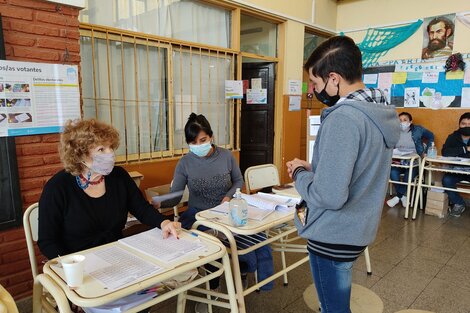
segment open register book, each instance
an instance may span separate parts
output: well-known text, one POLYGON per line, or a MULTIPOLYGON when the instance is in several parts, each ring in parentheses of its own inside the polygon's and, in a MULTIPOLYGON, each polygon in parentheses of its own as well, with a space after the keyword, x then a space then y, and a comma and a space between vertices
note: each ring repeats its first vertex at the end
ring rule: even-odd
MULTIPOLYGON (((242 198, 245 199, 248 205, 248 218, 254 220, 260 221, 276 210, 288 212, 293 211, 295 206, 299 200, 297 199, 279 195, 263 193, 262 192, 252 195, 242 194, 242 198)), ((228 215, 230 209, 229 202, 225 202, 209 210, 212 212, 228 215)))

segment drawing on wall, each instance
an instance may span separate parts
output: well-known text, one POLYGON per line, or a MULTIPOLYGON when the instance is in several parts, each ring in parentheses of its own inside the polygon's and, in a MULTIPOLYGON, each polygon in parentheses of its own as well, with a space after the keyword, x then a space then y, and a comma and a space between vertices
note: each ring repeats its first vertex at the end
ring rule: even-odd
POLYGON ((420 88, 418 87, 414 87, 410 88, 405 88, 404 99, 404 107, 419 107, 419 102, 420 88))
POLYGON ((428 59, 446 57, 452 55, 455 25, 455 14, 445 15, 426 18, 425 17, 423 25, 423 40, 422 59, 428 59))
POLYGON ((439 109, 448 107, 455 99, 455 96, 442 96, 442 93, 437 91, 434 89, 427 87, 423 89, 423 92, 420 98, 420 100, 423 104, 426 107, 434 109, 439 109))

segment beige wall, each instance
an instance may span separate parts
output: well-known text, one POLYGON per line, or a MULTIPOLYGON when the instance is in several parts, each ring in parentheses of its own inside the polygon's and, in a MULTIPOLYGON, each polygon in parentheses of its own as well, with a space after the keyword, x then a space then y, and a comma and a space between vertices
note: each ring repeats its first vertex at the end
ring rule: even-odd
MULTIPOLYGON (((312 23, 312 5, 315 0, 295 0, 291 1, 287 0, 281 0, 277 1, 269 0, 251 0, 239 1, 235 0, 232 2, 239 2, 239 3, 252 5, 269 12, 277 13, 299 19, 306 22, 312 23), (295 2, 295 5, 292 4, 295 2)), ((319 0, 324 1, 326 0, 319 0)))
MULTIPOLYGON (((338 32, 358 28, 364 28, 409 21, 416 20, 422 18, 451 13, 470 11, 470 1, 466 0, 452 0, 448 1, 432 0, 354 0, 345 0, 338 3, 337 18, 336 28, 338 32)), ((423 41, 423 34, 421 28, 416 33, 403 43, 395 48, 391 49, 385 56, 380 61, 413 58, 420 58, 423 41)), ((470 52, 470 29, 456 20, 456 25, 454 41, 454 51, 458 51, 464 53, 470 52)), ((361 42, 365 35, 365 31, 357 32, 346 32, 346 35, 350 36, 357 42, 361 42)))
POLYGON ((315 0, 315 15, 314 24, 330 29, 334 31, 336 29, 337 19, 337 9, 338 5, 336 0, 315 0))

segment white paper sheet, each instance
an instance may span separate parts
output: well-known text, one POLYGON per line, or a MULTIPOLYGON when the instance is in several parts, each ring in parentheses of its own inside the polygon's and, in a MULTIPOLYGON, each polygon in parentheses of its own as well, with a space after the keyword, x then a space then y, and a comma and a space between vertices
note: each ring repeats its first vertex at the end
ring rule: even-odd
POLYGON ((120 239, 119 242, 152 257, 153 257, 160 261, 165 263, 174 262, 190 253, 204 249, 205 245, 199 241, 188 240, 183 238, 177 239, 172 236, 163 240, 161 229, 155 228, 148 231, 132 236, 120 239))
POLYGON ((364 84, 376 84, 378 79, 378 74, 365 74, 364 77, 364 84))
MULTIPOLYGON (((266 217, 274 211, 275 210, 269 210, 258 208, 254 206, 248 204, 248 219, 259 221, 263 220, 266 217)), ((211 212, 215 213, 219 213, 227 216, 228 215, 230 211, 229 202, 225 202, 215 207, 210 209, 211 212)))
POLYGON ((154 275, 162 270, 162 268, 156 265, 144 260, 117 246, 111 246, 111 247, 99 250, 85 255, 85 272, 97 280, 106 287, 111 290, 119 289, 135 283, 135 281, 154 275))

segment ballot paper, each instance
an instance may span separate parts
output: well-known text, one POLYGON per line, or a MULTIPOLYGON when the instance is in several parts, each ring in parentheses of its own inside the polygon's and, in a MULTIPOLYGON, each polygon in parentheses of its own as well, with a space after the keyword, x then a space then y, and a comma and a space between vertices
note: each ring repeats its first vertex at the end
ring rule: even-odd
POLYGON ((162 268, 139 257, 124 249, 117 246, 113 246, 106 248, 97 250, 97 251, 85 254, 85 272, 97 280, 106 287, 111 290, 115 290, 123 288, 129 285, 134 284, 136 280, 140 280, 154 275, 162 270, 162 268))
POLYGON ((207 247, 198 240, 190 240, 182 238, 178 239, 172 236, 163 240, 161 229, 155 228, 145 232, 118 240, 121 243, 158 260, 164 263, 174 262, 190 253, 205 249, 207 247))

